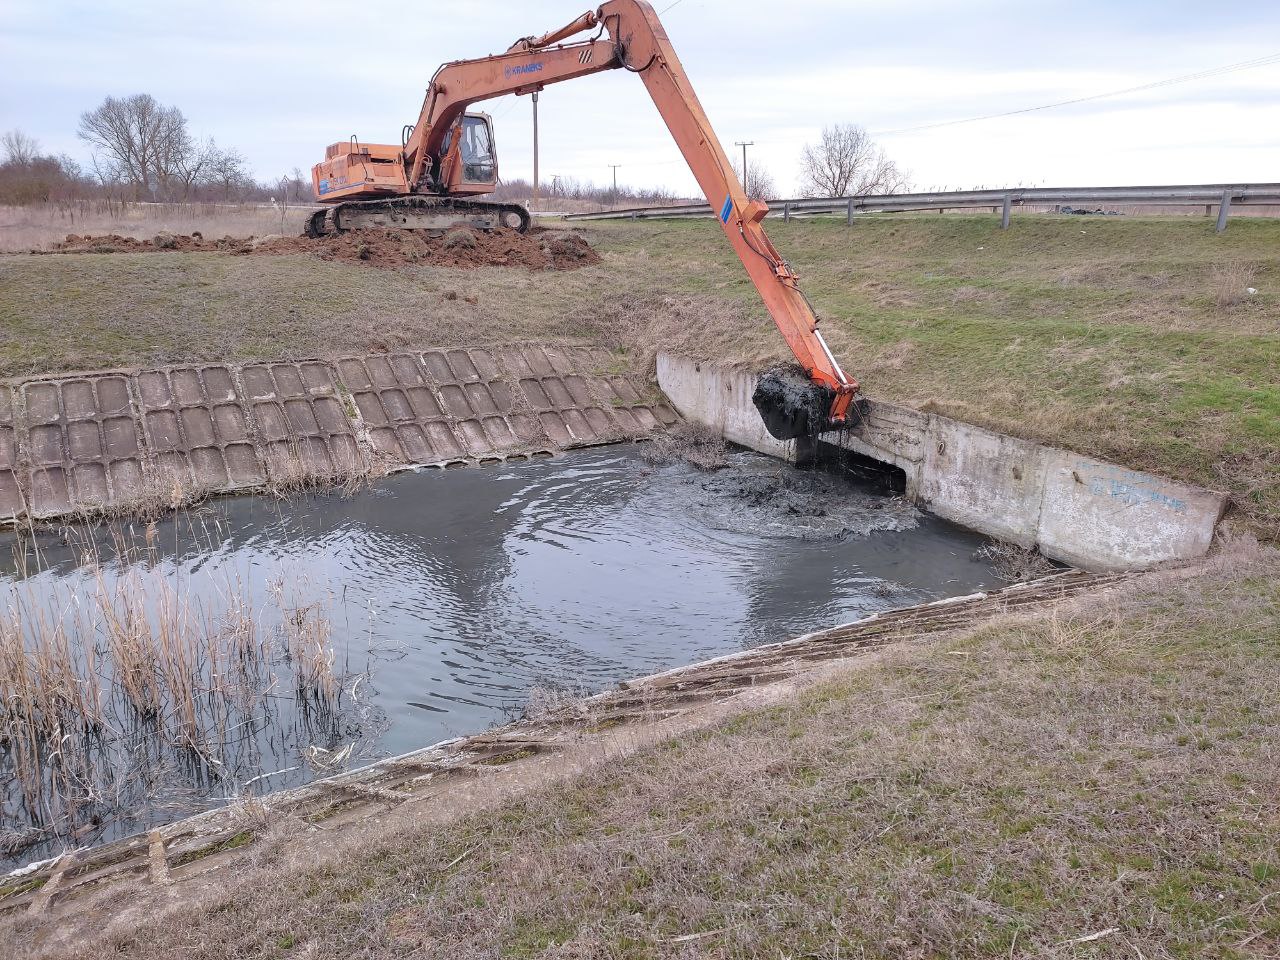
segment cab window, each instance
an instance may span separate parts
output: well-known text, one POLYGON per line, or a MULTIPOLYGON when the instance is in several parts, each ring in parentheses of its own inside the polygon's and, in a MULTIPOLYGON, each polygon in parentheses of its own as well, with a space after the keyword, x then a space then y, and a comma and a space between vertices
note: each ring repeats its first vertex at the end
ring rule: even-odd
POLYGON ((496 163, 489 124, 486 118, 465 116, 463 120, 462 136, 460 150, 463 167, 463 180, 470 182, 490 182, 494 180, 496 163))

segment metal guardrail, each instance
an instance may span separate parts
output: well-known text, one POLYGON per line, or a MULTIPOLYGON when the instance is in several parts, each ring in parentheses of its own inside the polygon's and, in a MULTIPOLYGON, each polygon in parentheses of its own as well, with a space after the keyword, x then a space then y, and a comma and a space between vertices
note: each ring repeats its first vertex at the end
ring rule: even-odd
MULTIPOLYGON (((1023 188, 858 196, 853 197, 780 199, 767 201, 771 214, 780 213, 786 221, 793 216, 821 214, 844 214, 850 224, 858 214, 977 208, 990 208, 1001 213, 1003 229, 1008 227, 1012 208, 1016 206, 1047 206, 1059 208, 1080 204, 1099 205, 1159 205, 1176 206, 1205 205, 1207 213, 1218 206, 1217 232, 1223 232, 1232 205, 1280 204, 1280 183, 1228 184, 1070 188, 1023 188)), ((706 203, 677 206, 648 207, 563 215, 565 220, 652 219, 712 216, 715 212, 706 203)))

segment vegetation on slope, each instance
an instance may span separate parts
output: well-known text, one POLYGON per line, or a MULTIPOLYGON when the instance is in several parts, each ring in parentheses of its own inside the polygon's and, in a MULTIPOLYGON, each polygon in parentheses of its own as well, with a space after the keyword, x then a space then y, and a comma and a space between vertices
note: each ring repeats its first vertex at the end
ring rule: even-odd
MULTIPOLYGON (((1280 221, 1240 219, 1219 237, 1203 219, 1017 217, 1007 232, 991 217, 926 216, 859 220, 853 228, 832 220, 774 224, 771 236, 797 268, 837 353, 870 394, 1230 492, 1260 531, 1280 526, 1280 221)), ((696 307, 676 305, 693 330, 697 353, 755 359, 781 355, 781 345, 725 244, 712 242, 713 223, 675 222, 611 227, 599 244, 629 265, 642 247, 645 270, 671 275, 679 288, 718 300, 737 298, 750 312, 751 326, 702 328, 696 307)))

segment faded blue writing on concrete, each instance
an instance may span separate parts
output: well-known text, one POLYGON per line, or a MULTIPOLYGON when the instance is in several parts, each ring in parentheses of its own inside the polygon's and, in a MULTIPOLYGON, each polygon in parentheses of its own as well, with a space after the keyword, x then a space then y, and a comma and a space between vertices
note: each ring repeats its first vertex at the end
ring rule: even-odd
POLYGON ((1188 506, 1186 502, 1165 492, 1159 479, 1146 474, 1126 470, 1116 467, 1098 472, 1099 466, 1096 462, 1080 461, 1075 467, 1079 474, 1090 473, 1086 481, 1090 493, 1095 496, 1105 496, 1123 503, 1127 506, 1137 506, 1150 503, 1158 505, 1175 513, 1182 514, 1187 512, 1188 506))

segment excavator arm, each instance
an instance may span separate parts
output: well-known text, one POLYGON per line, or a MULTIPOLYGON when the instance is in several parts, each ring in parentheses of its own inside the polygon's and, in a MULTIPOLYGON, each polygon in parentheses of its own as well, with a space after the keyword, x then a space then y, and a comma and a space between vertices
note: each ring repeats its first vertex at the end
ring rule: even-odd
POLYGON ((799 394, 778 379, 762 384, 754 398, 771 433, 783 440, 853 424, 858 415, 854 401, 859 384, 844 373, 822 336, 815 314, 799 287, 796 274, 771 243, 762 226, 768 205, 748 199, 652 6, 644 0, 611 0, 546 36, 520 39, 505 54, 443 65, 432 79, 418 121, 405 144, 404 160, 411 190, 439 177, 451 151, 444 149, 449 136, 469 104, 502 95, 532 93, 548 85, 612 69, 624 68, 640 77, 778 328, 813 386, 799 394), (564 45, 560 42, 590 30, 599 30, 594 38, 564 45))
POLYGON ((438 69, 429 86, 418 121, 405 144, 404 153, 409 183, 415 187, 424 185, 424 178, 439 178, 441 172, 430 169, 432 158, 442 158, 447 154, 446 142, 467 107, 474 103, 508 94, 524 94, 539 91, 548 85, 620 67, 613 42, 595 40, 563 46, 511 51, 485 58, 447 63, 438 69))

